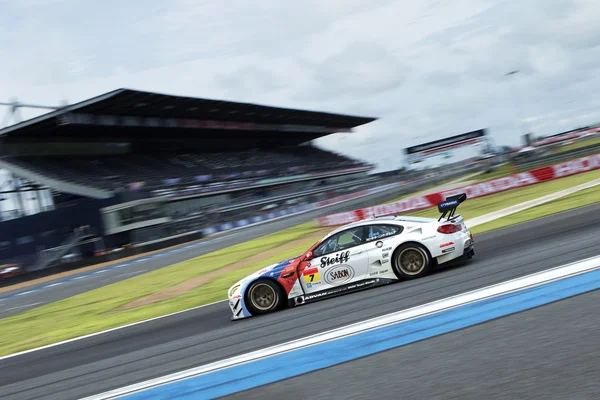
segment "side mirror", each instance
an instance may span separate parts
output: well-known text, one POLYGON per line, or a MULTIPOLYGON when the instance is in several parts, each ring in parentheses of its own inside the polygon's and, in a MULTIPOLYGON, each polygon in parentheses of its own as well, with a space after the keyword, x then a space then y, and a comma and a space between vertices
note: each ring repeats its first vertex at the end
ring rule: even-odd
POLYGON ((313 257, 313 253, 310 251, 306 253, 304 257, 304 261, 310 261, 313 257))

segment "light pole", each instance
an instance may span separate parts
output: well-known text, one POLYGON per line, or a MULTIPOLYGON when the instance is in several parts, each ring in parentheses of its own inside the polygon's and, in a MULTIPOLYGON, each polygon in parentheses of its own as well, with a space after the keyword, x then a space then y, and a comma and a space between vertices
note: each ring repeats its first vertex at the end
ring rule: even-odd
MULTIPOLYGON (((522 135, 528 134, 526 124, 523 118, 522 113, 522 107, 519 102, 519 97, 517 91, 516 84, 515 82, 512 90, 513 102, 518 121, 518 127, 522 135)), ((504 75, 510 78, 521 72, 517 70, 512 70, 504 75)))

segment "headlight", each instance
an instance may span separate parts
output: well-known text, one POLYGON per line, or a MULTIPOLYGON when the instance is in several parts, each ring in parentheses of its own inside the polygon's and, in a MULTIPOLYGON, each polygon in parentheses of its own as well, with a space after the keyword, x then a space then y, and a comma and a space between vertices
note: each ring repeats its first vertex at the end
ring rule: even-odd
POLYGON ((241 285, 237 284, 239 285, 236 285, 232 288, 231 289, 228 296, 233 297, 240 293, 238 292, 240 291, 241 285))

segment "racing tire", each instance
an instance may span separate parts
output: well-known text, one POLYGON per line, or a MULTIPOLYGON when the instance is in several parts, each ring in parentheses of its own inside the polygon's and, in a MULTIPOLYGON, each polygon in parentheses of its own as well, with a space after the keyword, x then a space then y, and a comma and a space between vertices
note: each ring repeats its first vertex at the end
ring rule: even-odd
POLYGON ((249 312, 253 315, 260 315, 269 313, 277 310, 281 308, 284 302, 285 298, 283 291, 279 285, 271 280, 267 279, 261 279, 251 283, 246 290, 246 304, 249 312))
POLYGON ((428 274, 432 268, 432 262, 429 253, 422 245, 415 243, 407 243, 398 247, 393 254, 392 265, 394 272, 399 279, 407 280, 420 278, 428 274))

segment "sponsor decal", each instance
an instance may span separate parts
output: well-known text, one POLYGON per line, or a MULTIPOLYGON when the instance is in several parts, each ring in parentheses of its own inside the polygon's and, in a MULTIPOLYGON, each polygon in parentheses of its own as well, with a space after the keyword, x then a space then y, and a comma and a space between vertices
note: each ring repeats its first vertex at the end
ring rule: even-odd
POLYGON ((382 258, 384 258, 389 257, 389 253, 387 252, 382 254, 382 258))
POLYGON ((289 293, 288 297, 291 298, 302 295, 304 292, 304 290, 302 288, 299 280, 295 280, 295 281, 289 293))
POLYGON ((312 287, 313 285, 320 284, 321 282, 320 272, 319 272, 318 268, 314 267, 309 269, 305 269, 303 273, 303 278, 308 287, 312 287), (309 284, 312 286, 308 286, 309 284))
POLYGON ((322 257, 320 261, 321 263, 321 268, 324 268, 328 266, 343 263, 348 262, 350 258, 350 251, 346 251, 346 252, 339 253, 337 254, 333 257, 322 257))
POLYGON ((372 285, 380 281, 378 279, 374 279, 363 282, 360 282, 353 284, 343 286, 333 289, 309 295, 304 297, 305 301, 326 297, 345 292, 346 291, 360 288, 365 286, 372 285))
POLYGON ((448 207, 454 207, 459 205, 459 204, 458 200, 452 200, 450 201, 440 202, 438 205, 439 208, 444 209, 448 207))
POLYGON ((371 272, 369 275, 370 276, 374 276, 387 273, 389 270, 390 269, 386 269, 384 270, 371 272))
POLYGON ((442 250, 442 253, 448 253, 454 251, 455 249, 456 248, 453 247, 449 248, 442 250))
POLYGON ((354 276, 354 270, 348 265, 341 265, 332 268, 326 272, 324 276, 324 280, 329 284, 334 285, 338 285, 350 281, 354 276))
POLYGON ((305 301, 326 296, 333 294, 333 292, 320 292, 322 293, 318 293, 311 295, 309 295, 305 296, 305 301))
POLYGON ((377 248, 381 248, 383 246, 383 242, 382 241, 378 241, 377 243, 376 241, 376 246, 377 248))
POLYGON ((378 239, 381 239, 395 235, 395 233, 393 233, 387 232, 389 233, 377 234, 373 234, 371 233, 369 237, 365 240, 368 242, 378 239))
POLYGON ((295 265, 291 265, 285 268, 284 268, 280 275, 281 278, 289 278, 294 275, 296 271, 295 272, 296 268, 295 265))
POLYGON ((392 250, 392 247, 388 247, 382 250, 383 251, 388 251, 392 250))
POLYGON ((284 288, 287 294, 288 293, 292 290, 292 289, 294 285, 298 282, 298 279, 294 276, 295 277, 285 279, 281 278, 277 280, 284 288))
POLYGON ((425 237, 420 240, 428 240, 436 238, 436 236, 428 236, 430 237, 425 237))
POLYGON ((354 289, 368 285, 374 284, 375 283, 379 281, 378 279, 376 280, 372 280, 360 283, 352 284, 354 285, 350 285, 346 288, 349 290, 354 289))
POLYGON ((382 264, 389 263, 390 260, 388 259, 384 259, 383 261, 382 259, 382 264))
POLYGON ((440 244, 440 248, 442 248, 454 245, 454 242, 449 242, 445 243, 441 245, 440 244))
POLYGON ((269 271, 271 269, 269 268, 265 268, 261 270, 258 273, 258 275, 261 275, 269 271))

